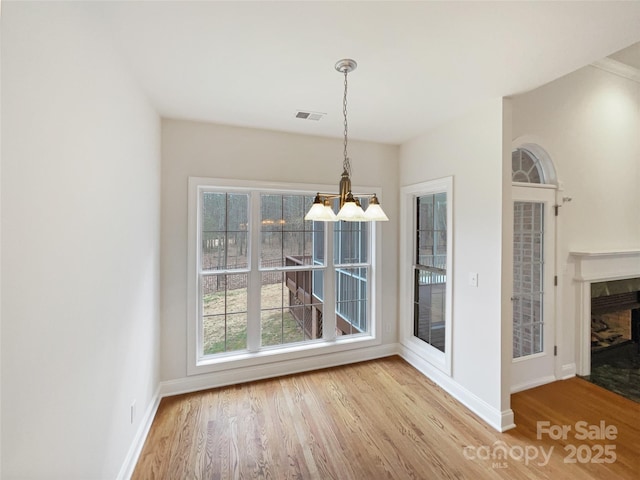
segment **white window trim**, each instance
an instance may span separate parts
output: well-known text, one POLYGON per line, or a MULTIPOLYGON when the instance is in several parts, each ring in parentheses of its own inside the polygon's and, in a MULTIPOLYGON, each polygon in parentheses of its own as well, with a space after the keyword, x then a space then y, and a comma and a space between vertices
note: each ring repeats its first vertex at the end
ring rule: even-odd
POLYGON ((545 183, 543 184, 536 184, 524 183, 524 185, 532 186, 535 185, 552 185, 556 187, 560 184, 551 155, 542 147, 538 138, 530 135, 525 135, 520 137, 519 137, 512 142, 512 151, 519 149, 523 149, 528 151, 532 155, 540 162, 545 183))
MULTIPOLYGON (((338 337, 334 335, 336 321, 334 308, 326 309, 323 316, 326 325, 333 332, 327 338, 301 344, 266 349, 205 358, 201 357, 198 338, 199 280, 197 259, 199 240, 198 210, 199 192, 201 188, 212 187, 221 187, 236 191, 247 190, 273 191, 279 193, 314 195, 317 191, 328 192, 336 190, 336 185, 306 184, 295 184, 196 177, 188 177, 187 291, 187 375, 195 375, 216 372, 230 369, 255 366, 284 361, 293 360, 381 345, 382 280, 380 269, 382 256, 381 228, 377 221, 372 223, 370 239, 371 243, 371 262, 370 269, 371 281, 367 286, 370 297, 371 312, 369 333, 338 337)), ((325 305, 335 305, 335 280, 332 275, 325 275, 325 305)), ((327 240, 333 236, 333 226, 329 223, 325 231, 326 259, 333 259, 333 243, 327 240)), ((373 192, 382 200, 382 191, 381 187, 363 186, 353 186, 355 190, 373 192)), ((251 251, 251 268, 257 266, 259 252, 251 251)))
POLYGON ((400 317, 400 340, 403 345, 421 358, 440 370, 448 376, 452 376, 452 332, 453 304, 452 300, 453 274, 453 176, 442 178, 407 186, 401 188, 400 211, 402 215, 400 221, 401 228, 400 255, 400 317), (447 281, 445 293, 445 353, 414 336, 414 312, 413 308, 414 292, 415 237, 416 221, 415 203, 418 196, 444 192, 447 194, 447 281))

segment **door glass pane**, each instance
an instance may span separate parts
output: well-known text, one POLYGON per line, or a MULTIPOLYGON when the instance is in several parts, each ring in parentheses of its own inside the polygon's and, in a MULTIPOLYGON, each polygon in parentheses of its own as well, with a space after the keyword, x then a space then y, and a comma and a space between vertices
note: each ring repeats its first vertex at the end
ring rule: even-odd
POLYGON ((544 323, 543 318, 543 265, 544 253, 543 249, 544 237, 544 204, 535 202, 514 202, 513 279, 513 359, 537 353, 544 351, 543 336, 544 323))

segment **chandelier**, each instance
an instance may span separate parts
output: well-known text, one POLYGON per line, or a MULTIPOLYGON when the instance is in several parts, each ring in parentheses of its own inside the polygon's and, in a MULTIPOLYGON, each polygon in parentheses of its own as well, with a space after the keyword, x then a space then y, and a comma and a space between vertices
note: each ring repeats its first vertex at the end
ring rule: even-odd
POLYGON ((358 64, 352 59, 341 59, 335 65, 335 69, 339 72, 344 74, 343 114, 344 118, 344 149, 343 170, 339 184, 339 193, 335 194, 318 192, 310 209, 304 220, 332 222, 340 220, 353 222, 382 221, 388 221, 388 218, 382 209, 375 193, 353 193, 351 189, 351 166, 347 151, 348 141, 347 100, 347 79, 348 73, 354 71, 358 64), (368 197, 368 206, 366 212, 361 208, 359 197, 368 197), (331 200, 338 198, 340 208, 337 215, 333 211, 331 200))

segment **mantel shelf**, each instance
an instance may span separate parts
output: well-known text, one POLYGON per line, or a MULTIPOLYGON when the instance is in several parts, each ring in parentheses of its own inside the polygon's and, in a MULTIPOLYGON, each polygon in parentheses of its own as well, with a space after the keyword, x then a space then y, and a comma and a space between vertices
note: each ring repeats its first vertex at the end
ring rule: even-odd
POLYGON ((571 256, 584 257, 594 257, 619 256, 636 255, 640 255, 640 248, 636 248, 634 249, 629 249, 610 251, 612 250, 600 250, 578 251, 573 251, 569 252, 571 256))
POLYGON ((627 249, 615 251, 593 251, 571 252, 571 256, 575 259, 575 275, 574 279, 581 282, 590 282, 605 281, 628 278, 634 278, 640 276, 640 249, 627 249))

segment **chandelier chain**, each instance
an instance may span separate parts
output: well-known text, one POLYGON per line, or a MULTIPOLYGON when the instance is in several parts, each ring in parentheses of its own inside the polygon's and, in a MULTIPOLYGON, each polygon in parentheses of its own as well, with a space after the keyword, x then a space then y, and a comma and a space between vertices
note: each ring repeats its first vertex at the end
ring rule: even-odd
POLYGON ((348 136, 347 108, 347 90, 348 84, 347 79, 348 71, 346 68, 344 71, 344 90, 343 105, 344 127, 344 156, 343 167, 346 172, 351 176, 351 167, 347 152, 348 136))
POLYGON ((355 222, 388 221, 388 218, 382 209, 375 193, 358 193, 354 195, 352 191, 351 172, 351 165, 348 153, 348 119, 347 114, 348 74, 358 67, 355 61, 347 58, 337 61, 334 66, 335 70, 344 75, 343 116, 344 122, 344 140, 343 144, 344 150, 343 168, 338 187, 338 193, 322 193, 318 192, 309 211, 304 217, 305 221, 316 221, 331 222, 342 221, 355 222), (366 212, 362 209, 359 199, 368 197, 368 204, 366 212), (339 210, 336 216, 332 202, 335 198, 339 200, 339 210))

